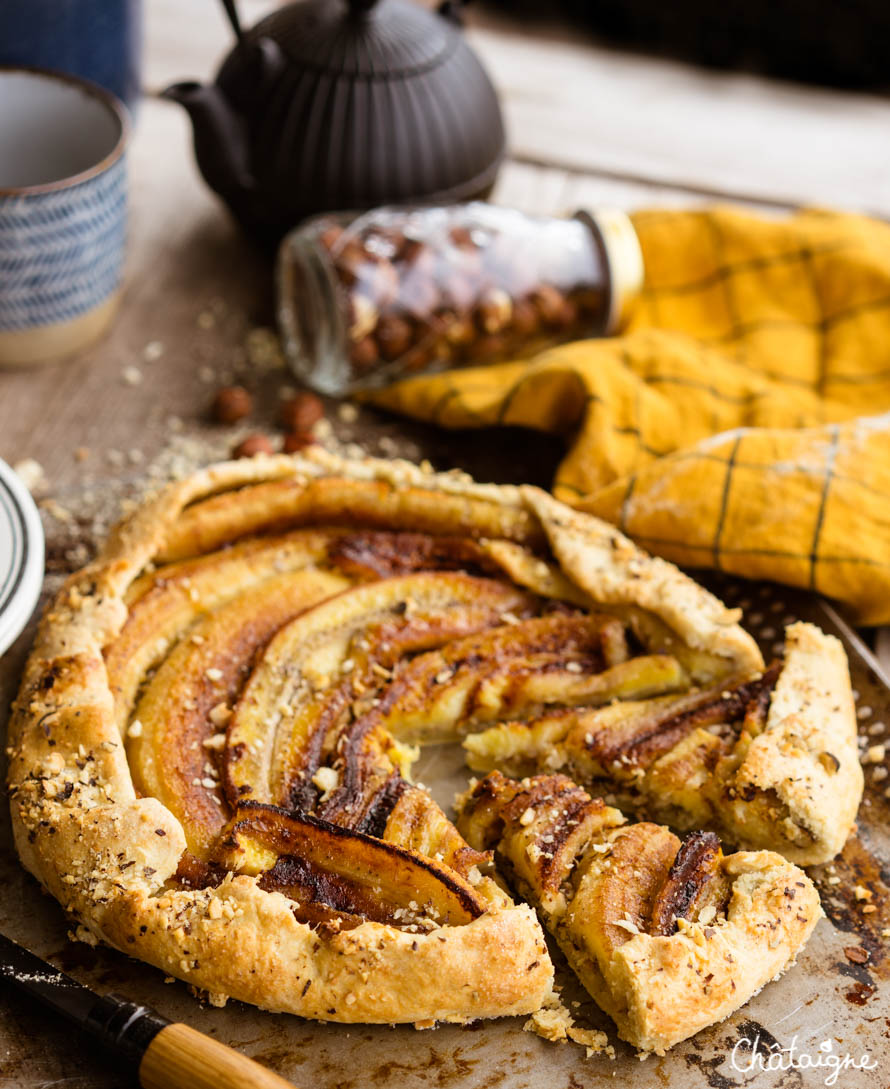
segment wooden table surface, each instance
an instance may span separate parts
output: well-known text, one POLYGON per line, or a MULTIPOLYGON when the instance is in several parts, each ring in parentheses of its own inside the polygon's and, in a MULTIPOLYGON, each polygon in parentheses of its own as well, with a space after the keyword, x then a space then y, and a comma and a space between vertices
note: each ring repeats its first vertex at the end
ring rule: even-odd
MULTIPOLYGON (((132 214, 126 286, 119 317, 103 342, 77 359, 32 370, 0 371, 0 457, 13 464, 30 457, 43 466, 49 497, 59 502, 86 487, 98 492, 139 475, 172 442, 190 436, 228 438, 207 422, 207 405, 217 386, 245 377, 258 394, 257 425, 273 428, 276 401, 293 382, 282 368, 251 368, 250 356, 269 362, 262 350, 273 313, 270 268, 236 229, 194 168, 189 123, 179 107, 156 98, 157 90, 179 78, 207 79, 231 44, 228 26, 212 0, 151 0, 147 3, 146 96, 137 115, 129 152, 132 214)), ((627 208, 735 199, 775 213, 797 204, 828 204, 888 216, 890 211, 890 100, 867 95, 815 89, 742 75, 700 71, 680 64, 612 51, 558 27, 530 27, 473 14, 469 34, 503 95, 511 150, 494 198, 531 211, 556 212, 602 202, 627 208)), ((442 467, 460 464, 481 475, 546 483, 561 449, 555 440, 509 435, 445 435, 369 412, 347 424, 332 410, 334 428, 372 451, 429 456, 442 467)), ((60 1030, 51 1034, 33 1073, 4 1080, 4 1069, 31 1047, 26 1037, 46 1030, 37 1011, 0 990, 0 1085, 114 1085, 104 1064, 60 1030)), ((241 0, 242 19, 248 25, 271 7, 268 0, 241 0)), ((13 668, 23 652, 21 644, 11 651, 13 668)))

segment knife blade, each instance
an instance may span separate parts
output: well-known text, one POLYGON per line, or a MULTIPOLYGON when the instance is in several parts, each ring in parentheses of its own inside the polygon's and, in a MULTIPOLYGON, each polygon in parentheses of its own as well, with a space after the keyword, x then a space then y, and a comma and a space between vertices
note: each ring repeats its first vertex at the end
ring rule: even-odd
POLYGON ((6 980, 63 1015, 110 1047, 136 1068, 143 1089, 293 1089, 291 1084, 242 1054, 181 1023, 171 1022, 151 1008, 112 994, 100 996, 0 933, 0 980, 6 980))

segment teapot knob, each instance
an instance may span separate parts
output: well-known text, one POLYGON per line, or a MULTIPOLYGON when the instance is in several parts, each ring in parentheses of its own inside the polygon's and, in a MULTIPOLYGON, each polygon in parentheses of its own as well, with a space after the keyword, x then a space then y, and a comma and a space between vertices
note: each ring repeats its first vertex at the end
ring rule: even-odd
POLYGON ((236 7, 235 0, 222 0, 223 8, 237 39, 239 43, 243 40, 244 35, 237 9, 236 7))
POLYGON ((437 13, 441 16, 462 27, 463 25, 462 9, 469 0, 444 0, 437 9, 437 13))

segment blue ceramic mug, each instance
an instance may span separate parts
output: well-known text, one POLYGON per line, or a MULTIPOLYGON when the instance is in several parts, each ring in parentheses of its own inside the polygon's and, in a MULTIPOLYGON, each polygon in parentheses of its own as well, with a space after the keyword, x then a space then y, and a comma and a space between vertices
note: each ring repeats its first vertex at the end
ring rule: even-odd
POLYGON ((141 24, 141 0, 0 0, 0 66, 26 66, 53 69, 90 80, 109 90, 133 109, 138 96, 140 84, 141 24))
POLYGON ((30 69, 0 68, 0 365, 22 365, 54 360, 82 349, 104 332, 116 310, 122 279, 127 217, 125 148, 129 128, 125 108, 114 96, 93 84, 57 73, 30 69))

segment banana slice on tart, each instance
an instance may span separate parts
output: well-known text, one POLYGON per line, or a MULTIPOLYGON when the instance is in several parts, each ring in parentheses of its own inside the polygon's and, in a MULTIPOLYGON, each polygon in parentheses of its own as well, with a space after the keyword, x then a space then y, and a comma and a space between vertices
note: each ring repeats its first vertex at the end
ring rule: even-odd
MULTIPOLYGON (((227 996, 317 1019, 376 1023, 461 1021, 537 1011, 550 989, 554 972, 535 911, 511 900, 492 872, 490 849, 468 841, 410 773, 418 744, 467 737, 478 761, 538 760, 524 742, 492 757, 506 729, 543 737, 557 720, 576 724, 540 744, 582 776, 589 771, 568 741, 583 720, 628 712, 620 732, 648 777, 655 774, 659 735, 689 742, 682 714, 712 738, 714 692, 739 689, 731 707, 770 707, 750 712, 745 766, 752 783, 758 766, 797 772, 796 744, 819 745, 837 758, 837 782, 848 782, 846 749, 824 742, 803 710, 801 725, 773 732, 769 716, 795 717, 780 675, 776 682, 735 614, 674 567, 641 552, 611 526, 563 506, 536 489, 478 485, 461 474, 435 474, 398 461, 345 461, 319 451, 307 456, 262 457, 211 467, 168 487, 116 528, 99 558, 67 582, 43 617, 10 724, 10 788, 16 845, 24 862, 85 931, 223 1000, 227 996), (639 717, 669 722, 649 745, 639 717), (769 753, 752 756, 775 733, 769 753)), ((748 799, 736 819, 773 836, 773 810, 748 799)), ((833 728, 846 730, 845 704, 833 728)))
POLYGON ((628 823, 620 811, 591 796, 565 776, 554 774, 516 781, 494 771, 460 798, 458 826, 474 848, 495 851, 495 859, 522 897, 534 905, 572 967, 597 1004, 615 1021, 620 1037, 642 1050, 662 1051, 729 1015, 792 963, 822 914, 818 894, 807 874, 772 851, 724 853, 713 832, 693 831, 682 841, 662 824, 628 823))
POLYGON ((478 772, 498 768, 521 776, 537 770, 562 770, 594 790, 615 793, 624 804, 682 830, 713 828, 735 846, 775 849, 791 860, 807 866, 828 861, 840 851, 854 824, 864 786, 857 746, 856 720, 846 657, 839 641, 810 624, 797 623, 787 628, 784 658, 762 671, 740 674, 708 686, 692 688, 682 694, 616 702, 607 707, 563 708, 492 727, 464 740, 469 766, 478 772))

